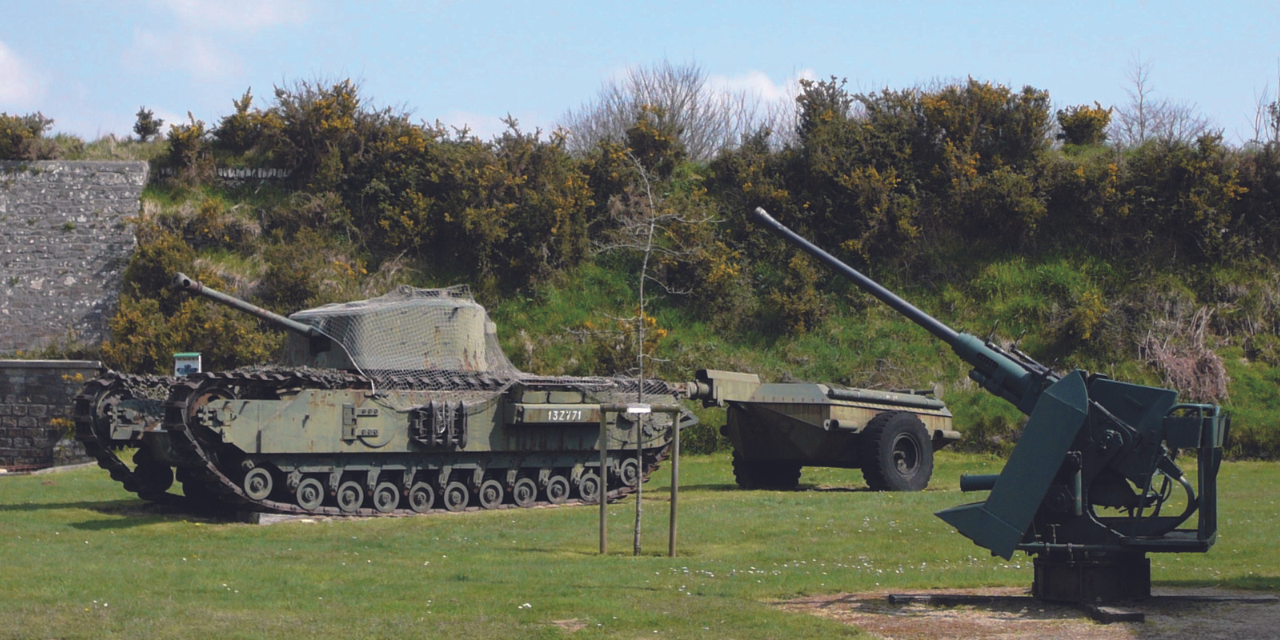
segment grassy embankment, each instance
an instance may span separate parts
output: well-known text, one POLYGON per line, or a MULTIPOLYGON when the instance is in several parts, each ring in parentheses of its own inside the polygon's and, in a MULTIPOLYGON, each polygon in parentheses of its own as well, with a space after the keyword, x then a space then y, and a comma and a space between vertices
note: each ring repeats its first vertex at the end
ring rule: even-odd
MULTIPOLYGON (((778 610, 768 603, 800 595, 958 587, 1030 586, 1030 559, 1019 554, 1010 562, 991 557, 930 514, 970 500, 956 489, 961 472, 991 472, 1000 462, 985 456, 943 453, 930 490, 912 494, 865 492, 857 471, 807 470, 798 492, 745 492, 734 489, 725 454, 686 457, 682 462, 680 558, 666 558, 666 466, 646 486, 645 555, 631 556, 632 500, 611 507, 611 555, 597 556, 595 508, 551 508, 419 517, 252 526, 151 511, 94 468, 49 475, 0 479, 0 555, 0 628, 6 637, 414 637, 558 637, 581 624, 584 636, 735 637, 837 637, 856 633, 834 622, 778 610)), ((1225 464, 1221 474, 1219 543, 1207 554, 1153 555, 1155 586, 1211 585, 1268 590, 1280 588, 1280 566, 1275 562, 1280 471, 1270 463, 1246 462, 1225 464)))
MULTIPOLYGON (((767 382, 790 378, 880 388, 936 388, 947 401, 970 448, 1008 452, 1024 419, 1011 405, 978 388, 967 377, 968 368, 946 346, 881 303, 840 281, 824 296, 829 312, 819 325, 802 334, 766 327, 727 331, 665 300, 651 307, 659 325, 669 332, 658 348, 657 376, 673 380, 690 379, 697 368, 716 368, 759 373, 767 382)), ((1129 269, 1088 257, 1038 256, 1030 258, 957 256, 953 279, 934 286, 891 280, 885 283, 905 298, 959 330, 985 337, 994 327, 1005 340, 1025 334, 1020 347, 1060 371, 1078 367, 1129 382, 1165 386, 1157 369, 1142 359, 1139 347, 1149 300, 1197 299, 1195 279, 1230 278, 1250 290, 1267 291, 1267 284, 1216 272, 1184 278, 1160 273, 1150 281, 1133 280, 1129 269)), ((607 266, 585 266, 556 282, 542 284, 533 294, 499 301, 490 308, 507 353, 521 369, 543 373, 588 374, 599 357, 599 346, 577 332, 587 323, 634 313, 634 295, 628 275, 607 266)), ((1253 456, 1280 449, 1280 432, 1274 427, 1280 414, 1280 369, 1272 357, 1249 354, 1238 339, 1210 337, 1207 345, 1217 351, 1231 380, 1228 397, 1221 403, 1233 414, 1231 455, 1253 456)), ((704 423, 713 428, 724 422, 721 410, 700 411, 704 423)), ((1218 315, 1243 314, 1242 305, 1218 304, 1218 315)), ((707 444, 714 429, 705 429, 694 439, 707 444)), ((1265 271, 1252 275, 1253 280, 1268 278, 1265 271)))
MULTIPOLYGON (((1204 345, 1218 354, 1231 381, 1224 404, 1234 415, 1231 456, 1270 458, 1280 449, 1280 432, 1273 425, 1280 414, 1280 340, 1266 328, 1280 306, 1280 270, 1260 258, 1249 264, 1185 267, 1174 260, 1159 269, 1150 257, 1128 263, 1062 247, 1041 249, 956 247, 941 241, 911 273, 873 266, 872 275, 913 303, 957 329, 984 337, 994 330, 1004 342, 1022 336, 1021 348, 1061 371, 1079 367, 1133 383, 1166 385, 1141 348, 1147 338, 1193 340, 1195 314, 1203 309, 1208 317, 1204 345)), ((1007 452, 1023 419, 1012 407, 976 388, 966 377, 967 368, 942 344, 888 308, 824 270, 818 296, 824 311, 806 332, 791 331, 767 309, 768 287, 761 285, 747 305, 730 318, 702 312, 681 296, 652 293, 646 309, 663 333, 650 374, 670 380, 688 380, 699 367, 757 372, 767 381, 792 378, 877 388, 936 387, 950 405, 972 448, 1007 452)), ((636 256, 607 254, 513 292, 469 282, 468 277, 407 260, 370 264, 368 276, 350 277, 345 263, 362 252, 353 239, 338 234, 328 240, 326 258, 306 267, 308 277, 325 300, 350 300, 379 294, 400 281, 424 287, 472 283, 495 321, 505 350, 519 369, 540 374, 608 375, 635 362, 628 340, 605 334, 636 313, 636 256)), ((278 240, 254 234, 274 216, 288 216, 297 194, 269 187, 188 189, 152 186, 144 194, 144 213, 190 237, 198 260, 244 293, 260 291, 278 240)), ((705 427, 689 435, 691 447, 710 452, 722 412, 702 411, 705 427)))

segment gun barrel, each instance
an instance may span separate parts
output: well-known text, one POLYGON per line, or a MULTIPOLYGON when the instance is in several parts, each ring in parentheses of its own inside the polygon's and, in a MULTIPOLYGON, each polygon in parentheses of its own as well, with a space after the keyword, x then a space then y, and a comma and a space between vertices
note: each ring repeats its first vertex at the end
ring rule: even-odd
POLYGON ((851 280, 862 289, 880 300, 949 345, 954 347, 959 337, 959 333, 947 325, 927 314, 861 273, 847 265, 786 227, 770 216, 763 208, 758 207, 753 211, 757 221, 770 231, 804 250, 842 275, 851 280))
POLYGON ((181 273, 176 273, 173 282, 174 287, 190 294, 203 296, 224 305, 255 316, 289 331, 311 338, 317 338, 323 335, 316 327, 304 324, 272 312, 247 302, 212 289, 206 287, 200 282, 181 273))

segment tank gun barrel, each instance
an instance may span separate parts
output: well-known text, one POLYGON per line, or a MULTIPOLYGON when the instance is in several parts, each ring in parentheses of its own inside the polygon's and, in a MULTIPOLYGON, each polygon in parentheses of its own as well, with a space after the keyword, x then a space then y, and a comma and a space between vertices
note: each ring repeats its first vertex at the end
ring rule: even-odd
POLYGON ((989 391, 1013 404, 1029 415, 1044 388, 1060 378, 1049 369, 1020 352, 1010 353, 1001 347, 966 333, 959 332, 926 313, 802 237, 773 218, 762 208, 757 207, 753 213, 757 222, 776 235, 805 251, 950 346, 955 353, 973 367, 968 376, 989 391))
POLYGON ((174 278, 173 285, 175 289, 181 290, 193 295, 200 295, 232 308, 250 314, 279 327, 297 334, 310 338, 318 338, 324 336, 318 328, 295 321, 247 302, 207 287, 198 281, 181 273, 177 273, 174 278))

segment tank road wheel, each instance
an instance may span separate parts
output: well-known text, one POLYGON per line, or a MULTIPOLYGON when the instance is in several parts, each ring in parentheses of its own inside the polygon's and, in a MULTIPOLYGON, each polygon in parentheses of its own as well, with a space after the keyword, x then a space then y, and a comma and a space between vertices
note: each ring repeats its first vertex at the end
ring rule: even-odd
POLYGON ((512 498, 514 503, 521 508, 528 508, 535 504, 537 496, 537 488, 536 483, 532 479, 525 477, 517 480, 512 490, 512 498))
POLYGON ((217 495, 211 491, 203 484, 193 479, 182 480, 182 490, 187 501, 193 508, 200 509, 205 509, 218 506, 218 502, 217 495))
POLYGON ((258 501, 265 499, 271 494, 273 487, 273 480, 271 474, 267 469, 260 467, 256 467, 248 471, 243 481, 243 487, 247 496, 252 499, 258 501))
POLYGON ((409 503, 412 510, 418 513, 425 513, 431 510, 435 500, 435 491, 431 485, 425 482, 417 482, 410 488, 409 495, 409 503))
POLYGON ((797 463, 783 462, 753 461, 746 460, 735 448, 732 455, 732 465, 736 482, 740 488, 750 490, 762 489, 767 490, 791 490, 797 486, 801 473, 801 465, 797 463))
POLYGON ((600 478, 593 472, 584 472, 579 481, 578 489, 579 495, 583 502, 590 503, 596 503, 600 498, 600 478))
POLYGON ((172 485, 174 478, 174 472, 168 465, 155 460, 150 450, 146 448, 140 448, 133 457, 135 468, 133 472, 132 480, 136 483, 136 489, 126 486, 128 490, 135 491, 144 499, 153 500, 158 498, 166 492, 172 485))
POLYGON ((467 487, 462 482, 451 482, 444 488, 442 496, 445 508, 449 511, 454 512, 459 512, 465 510, 470 498, 470 493, 467 487))
POLYGON ((479 488, 478 497, 479 502, 482 508, 487 509, 494 509, 500 506, 504 497, 504 490, 501 484, 497 480, 491 479, 483 482, 479 488))
POLYGON ((623 485, 627 487, 634 487, 640 478, 639 465, 635 458, 630 458, 622 462, 619 468, 619 478, 623 485))
POLYGON ((394 511, 399 504, 400 496, 399 490, 394 484, 387 482, 383 482, 378 484, 374 490, 373 495, 373 505, 376 510, 381 513, 390 513, 394 511))
POLYGON ((570 491, 570 486, 568 480, 562 475, 554 475, 549 480, 545 489, 545 493, 548 501, 553 504, 563 504, 568 498, 570 491))
POLYGON ((350 513, 354 513, 362 506, 364 499, 364 491, 360 484, 354 481, 346 481, 341 484, 337 491, 337 502, 339 507, 343 512, 350 513))
POLYGON ((295 492, 295 495, 298 506, 309 511, 313 511, 321 506, 324 500, 325 494, 324 488, 321 482, 314 478, 306 478, 300 482, 295 492))
POLYGON ((927 487, 933 468, 933 451, 928 432, 917 416, 906 412, 886 412, 873 417, 863 432, 863 447, 865 456, 862 467, 864 478, 871 489, 878 491, 920 491, 927 487))

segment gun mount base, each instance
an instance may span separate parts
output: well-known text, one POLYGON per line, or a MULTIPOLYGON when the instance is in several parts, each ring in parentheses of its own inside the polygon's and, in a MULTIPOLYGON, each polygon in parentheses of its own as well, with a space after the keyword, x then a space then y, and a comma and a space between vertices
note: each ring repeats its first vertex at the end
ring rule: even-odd
POLYGON ((1034 559, 1034 578, 1031 595, 1039 600, 1069 603, 1105 603, 1148 599, 1151 595, 1150 561, 1142 552, 1120 552, 1122 553, 1088 554, 1087 558, 1054 553, 1037 555, 1034 559))

